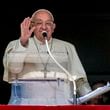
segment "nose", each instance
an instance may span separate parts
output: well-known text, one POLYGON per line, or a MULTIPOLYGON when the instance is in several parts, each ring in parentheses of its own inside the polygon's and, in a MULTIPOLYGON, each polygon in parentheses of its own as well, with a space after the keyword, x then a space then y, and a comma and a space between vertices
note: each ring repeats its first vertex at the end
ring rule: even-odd
POLYGON ((44 29, 45 31, 46 27, 46 23, 42 23, 42 29, 44 29))

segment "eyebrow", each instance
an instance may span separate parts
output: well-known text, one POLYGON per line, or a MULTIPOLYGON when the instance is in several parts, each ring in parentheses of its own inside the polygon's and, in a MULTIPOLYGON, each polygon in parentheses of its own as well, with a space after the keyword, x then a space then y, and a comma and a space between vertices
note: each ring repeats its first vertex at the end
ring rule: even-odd
MULTIPOLYGON (((38 21, 42 21, 42 19, 37 19, 32 22, 38 21)), ((46 20, 46 21, 53 22, 53 21, 49 19, 50 20, 46 20)))

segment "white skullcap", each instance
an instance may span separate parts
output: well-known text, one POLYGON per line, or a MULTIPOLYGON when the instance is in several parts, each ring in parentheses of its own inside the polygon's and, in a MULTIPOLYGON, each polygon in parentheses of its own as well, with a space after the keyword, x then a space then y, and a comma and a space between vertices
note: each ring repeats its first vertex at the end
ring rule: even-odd
POLYGON ((33 13, 31 18, 33 19, 37 13, 42 12, 47 12, 51 17, 53 22, 54 20, 54 18, 52 14, 49 10, 45 9, 40 9, 38 10, 33 13))

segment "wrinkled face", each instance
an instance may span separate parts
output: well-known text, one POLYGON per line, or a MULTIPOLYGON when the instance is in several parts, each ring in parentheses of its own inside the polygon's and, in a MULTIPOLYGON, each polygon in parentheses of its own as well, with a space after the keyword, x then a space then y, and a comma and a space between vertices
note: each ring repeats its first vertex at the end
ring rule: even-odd
POLYGON ((41 12, 36 13, 33 20, 33 23, 35 27, 34 33, 38 40, 42 41, 43 43, 44 41, 44 39, 42 35, 42 32, 45 31, 47 32, 47 37, 48 35, 47 40, 51 40, 50 39, 52 36, 53 31, 54 32, 55 27, 55 23, 53 21, 52 17, 48 12, 44 11, 39 11, 41 12))

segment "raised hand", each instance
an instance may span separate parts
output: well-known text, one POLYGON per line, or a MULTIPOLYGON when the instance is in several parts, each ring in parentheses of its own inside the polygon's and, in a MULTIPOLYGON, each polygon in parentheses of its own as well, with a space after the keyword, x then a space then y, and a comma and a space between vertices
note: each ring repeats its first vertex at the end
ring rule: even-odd
POLYGON ((20 26, 21 30, 21 32, 20 41, 23 46, 26 46, 31 35, 35 28, 35 27, 34 25, 31 29, 30 27, 31 23, 31 19, 32 18, 28 17, 24 19, 20 26))

